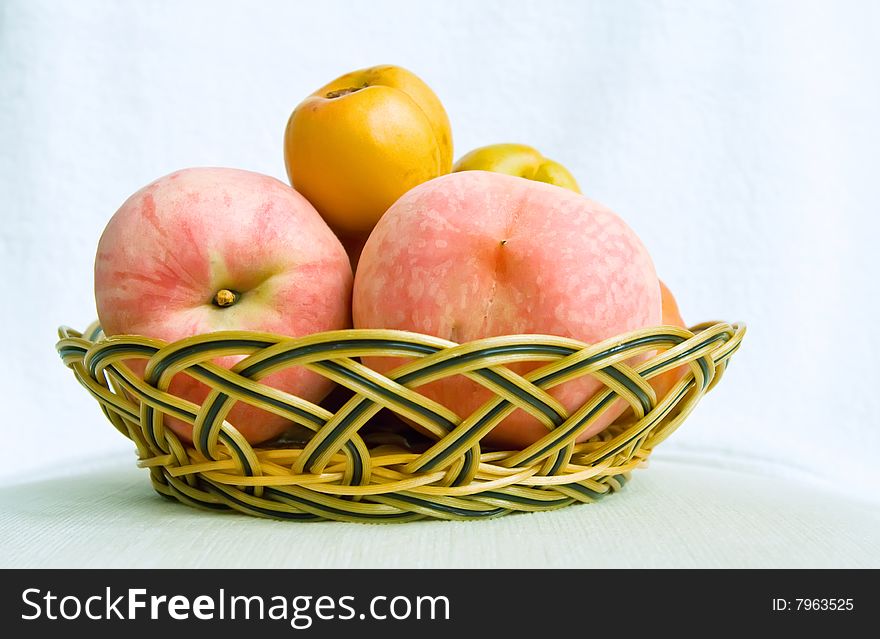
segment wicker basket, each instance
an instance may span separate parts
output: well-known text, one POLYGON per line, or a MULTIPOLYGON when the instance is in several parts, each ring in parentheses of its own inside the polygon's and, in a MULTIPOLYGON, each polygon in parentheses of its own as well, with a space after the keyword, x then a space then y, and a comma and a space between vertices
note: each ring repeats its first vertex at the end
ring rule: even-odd
POLYGON ((79 381, 96 399, 113 426, 136 443, 140 466, 149 469, 153 486, 160 494, 193 506, 217 510, 234 509, 251 515, 305 521, 403 522, 426 518, 461 520, 495 517, 517 511, 543 511, 595 500, 621 488, 634 468, 643 465, 653 448, 679 426, 706 392, 716 385, 745 334, 745 325, 711 322, 686 329, 664 326, 636 331, 592 345, 558 337, 531 335, 497 337, 459 344, 424 335, 393 330, 353 330, 322 333, 296 339, 263 333, 229 332, 205 334, 169 344, 137 335, 106 338, 96 324, 83 333, 62 326, 56 349, 79 381), (259 383, 261 378, 284 367, 303 365, 351 390, 350 397, 333 411, 259 383), (290 418, 301 429, 291 437, 253 447, 221 416, 238 400, 290 418), (432 380, 462 373, 493 391, 494 398, 470 416, 459 416, 418 394, 417 387, 432 380), (518 406, 548 424, 548 435, 524 450, 504 451, 481 447, 481 437, 518 406), (606 387, 569 416, 545 390, 586 374, 600 380, 606 387), (583 444, 574 441, 619 395, 632 407, 630 415, 583 444), (200 407, 166 392, 172 377, 184 371, 213 389, 200 407), (403 356, 415 359, 384 377, 357 360, 365 356, 403 356), (688 373, 663 397, 657 397, 647 380, 684 363, 688 373), (185 445, 164 424, 165 413, 194 424, 193 445, 185 445), (247 356, 230 371, 210 363, 216 357, 237 354, 247 356), (541 362, 540 366, 522 377, 505 365, 525 361, 541 362), (431 439, 395 419, 394 414, 416 421, 435 435, 431 439), (134 359, 148 360, 143 380, 124 363, 134 359), (626 364, 635 354, 653 352, 651 357, 635 368, 626 364))

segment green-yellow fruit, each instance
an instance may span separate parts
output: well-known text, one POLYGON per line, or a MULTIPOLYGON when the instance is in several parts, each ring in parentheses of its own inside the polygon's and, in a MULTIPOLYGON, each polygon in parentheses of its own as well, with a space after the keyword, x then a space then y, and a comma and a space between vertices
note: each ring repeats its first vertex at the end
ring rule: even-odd
POLYGON ((506 174, 551 184, 580 193, 580 189, 574 177, 564 166, 543 156, 539 151, 527 145, 508 143, 500 143, 474 149, 460 158, 453 167, 453 172, 472 170, 482 170, 506 174))

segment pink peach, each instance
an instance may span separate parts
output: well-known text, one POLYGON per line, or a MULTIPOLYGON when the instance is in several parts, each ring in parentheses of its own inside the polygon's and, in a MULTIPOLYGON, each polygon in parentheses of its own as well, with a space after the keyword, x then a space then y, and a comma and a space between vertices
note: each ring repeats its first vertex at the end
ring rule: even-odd
MULTIPOLYGON (((394 328, 433 335, 461 343, 480 338, 510 334, 552 334, 592 343, 629 331, 661 322, 661 302, 657 276, 649 253, 634 232, 611 210, 581 195, 559 187, 497 173, 469 171, 436 178, 409 191, 387 211, 373 231, 362 252, 354 283, 353 314, 355 328, 394 328)), ((423 385, 417 390, 465 418, 492 397, 488 390, 461 375, 423 385)), ((523 448, 548 433, 546 427, 519 408, 484 438, 488 444, 506 448, 523 448)), ((549 391, 570 412, 579 407, 602 387, 592 376, 563 383, 549 391)), ((587 439, 611 423, 627 406, 620 400, 578 438, 587 439)), ((368 364, 383 373, 402 363, 400 359, 372 358, 368 364)), ((537 363, 512 366, 519 374, 536 367, 537 363)))
MULTIPOLYGON (((107 335, 137 334, 169 341, 220 330, 255 330, 294 337, 349 326, 352 273, 344 248, 308 201, 290 187, 271 177, 246 171, 222 168, 195 168, 178 171, 153 182, 132 195, 111 218, 99 242, 95 266, 95 292, 99 319, 107 335)), ((236 403, 226 419, 253 444, 278 436, 290 421, 248 404, 236 403)), ((263 383, 317 403, 329 392, 332 384, 322 377, 299 367, 282 370, 263 378, 263 383)), ((208 386, 181 372, 172 379, 168 392, 200 405, 209 391, 208 386)), ((192 426, 178 418, 166 417, 166 424, 185 441, 191 441, 192 426)), ((229 369, 243 356, 227 356, 214 362, 229 369)), ((143 374, 143 362, 134 364, 136 373, 143 374)))

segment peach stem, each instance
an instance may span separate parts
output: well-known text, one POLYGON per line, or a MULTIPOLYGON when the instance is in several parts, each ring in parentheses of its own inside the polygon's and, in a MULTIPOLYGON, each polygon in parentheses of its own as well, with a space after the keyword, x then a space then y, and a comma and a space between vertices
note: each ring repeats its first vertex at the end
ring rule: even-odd
POLYGON ((220 307, 227 307, 236 303, 240 296, 235 292, 228 289, 220 289, 215 295, 213 299, 214 304, 220 307))
POLYGON ((356 92, 367 87, 362 86, 360 87, 350 87, 342 89, 334 90, 327 93, 325 97, 330 99, 334 99, 340 97, 356 92))

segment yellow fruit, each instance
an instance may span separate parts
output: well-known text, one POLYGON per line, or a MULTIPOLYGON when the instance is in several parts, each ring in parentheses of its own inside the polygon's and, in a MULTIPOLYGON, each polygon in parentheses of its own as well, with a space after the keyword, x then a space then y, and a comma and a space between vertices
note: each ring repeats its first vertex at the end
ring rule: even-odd
POLYGON ((285 131, 284 146, 285 163, 292 186, 309 200, 338 234, 357 237, 367 235, 387 208, 412 187, 450 171, 452 160, 452 138, 448 117, 438 98, 424 82, 411 72, 397 66, 383 65, 351 72, 320 88, 300 103, 291 114, 285 131))
POLYGON ((556 185, 580 193, 579 187, 575 179, 567 169, 559 163, 545 157, 535 149, 527 145, 508 143, 502 143, 477 148, 460 158, 453 168, 453 172, 469 170, 483 170, 507 174, 556 185))

